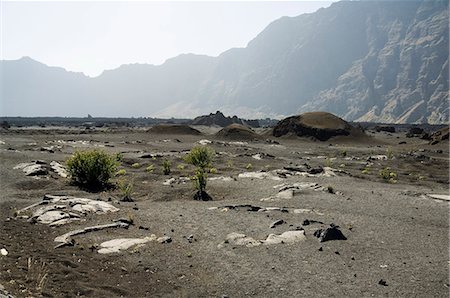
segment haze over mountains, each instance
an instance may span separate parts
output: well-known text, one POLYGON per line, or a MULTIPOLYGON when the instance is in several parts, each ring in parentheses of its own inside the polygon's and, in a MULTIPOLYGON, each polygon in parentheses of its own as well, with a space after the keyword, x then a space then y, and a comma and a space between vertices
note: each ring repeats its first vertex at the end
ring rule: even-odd
POLYGON ((449 61, 449 40, 448 1, 346 1, 337 3, 313 13, 291 18, 285 17, 273 22, 244 48, 231 49, 216 57, 186 54, 170 59, 158 66, 141 64, 124 65, 116 69, 107 71, 94 78, 55 67, 49 67, 30 58, 1 62, 0 82, 1 86, 0 114, 4 116, 84 116, 89 114, 96 116, 127 116, 192 117, 220 110, 226 114, 234 114, 246 118, 276 117, 316 110, 332 112, 346 120, 409 123, 448 123, 449 61))

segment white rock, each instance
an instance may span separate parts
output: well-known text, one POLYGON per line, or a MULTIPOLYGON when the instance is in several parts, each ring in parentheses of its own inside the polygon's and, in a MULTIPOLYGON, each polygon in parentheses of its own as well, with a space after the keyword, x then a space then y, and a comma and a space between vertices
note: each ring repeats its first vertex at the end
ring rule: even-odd
POLYGON ((280 181, 281 179, 281 178, 269 172, 243 172, 245 173, 241 173, 237 176, 240 178, 248 178, 265 179, 272 179, 270 180, 280 181))
POLYGON ((254 155, 251 157, 257 160, 261 160, 262 158, 261 154, 259 153, 254 155))
POLYGON ((235 180, 231 177, 220 176, 218 177, 212 177, 208 178, 208 181, 218 181, 231 182, 235 180))
POLYGON ((450 201, 450 195, 438 194, 427 194, 428 197, 435 199, 447 201, 450 201))
POLYGON ((50 166, 52 170, 60 176, 64 178, 66 178, 68 175, 68 173, 65 167, 59 163, 55 161, 51 161, 53 162, 50 162, 50 166))
POLYGON ((131 247, 134 246, 156 240, 156 236, 152 234, 150 237, 138 238, 122 238, 110 240, 102 243, 100 245, 101 248, 98 251, 98 253, 102 254, 117 253, 121 251, 126 250, 131 247))
POLYGON ((292 199, 294 197, 295 191, 294 189, 286 189, 286 190, 279 192, 276 196, 276 198, 281 199, 292 199))
POLYGON ((283 243, 288 244, 297 243, 295 242, 304 241, 306 238, 304 233, 304 229, 299 231, 288 231, 283 233, 279 235, 275 234, 271 234, 262 242, 266 245, 279 244, 283 243))
POLYGON ((233 232, 227 235, 226 239, 229 244, 243 246, 252 247, 257 246, 261 244, 261 242, 254 239, 243 234, 233 232))
POLYGON ((211 141, 206 139, 203 139, 197 142, 202 145, 206 145, 212 143, 211 141))
POLYGON ((4 248, 0 249, 0 254, 3 256, 7 256, 8 255, 8 251, 4 248))
POLYGON ((37 221, 45 224, 49 224, 53 222, 68 218, 71 216, 65 212, 60 211, 56 210, 52 210, 44 213, 38 217, 37 216, 37 221))

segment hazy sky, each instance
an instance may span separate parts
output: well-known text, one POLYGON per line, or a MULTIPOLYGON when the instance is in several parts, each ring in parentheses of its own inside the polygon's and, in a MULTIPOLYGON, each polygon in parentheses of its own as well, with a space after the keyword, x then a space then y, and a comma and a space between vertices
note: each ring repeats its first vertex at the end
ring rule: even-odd
POLYGON ((319 8, 329 6, 331 1, 284 1, 262 2, 258 1, 232 2, 205 1, 201 2, 138 1, 134 2, 47 2, 1 1, 1 44, 0 59, 12 60, 27 56, 49 65, 60 66, 72 71, 83 72, 90 76, 97 76, 105 69, 111 69, 127 63, 142 63, 161 64, 167 59, 183 53, 205 54, 215 56, 232 47, 243 47, 272 21, 283 16, 292 16, 315 11, 319 8))

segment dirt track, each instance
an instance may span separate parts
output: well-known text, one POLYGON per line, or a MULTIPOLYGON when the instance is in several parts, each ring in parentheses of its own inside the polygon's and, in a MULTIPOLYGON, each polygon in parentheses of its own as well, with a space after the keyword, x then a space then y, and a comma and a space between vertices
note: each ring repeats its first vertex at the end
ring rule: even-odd
POLYGON ((153 135, 140 131, 76 134, 61 134, 56 131, 25 130, 18 132, 5 132, 0 135, 0 159, 1 163, 0 248, 7 248, 8 256, 0 256, 0 284, 15 297, 31 296, 150 297, 237 297, 248 296, 267 297, 394 296, 449 297, 449 202, 432 199, 427 194, 448 194, 448 144, 426 145, 426 141, 404 137, 403 133, 391 134, 377 133, 370 142, 356 143, 347 140, 319 142, 303 139, 277 139, 280 145, 264 141, 234 143, 215 139, 208 135, 197 136, 179 135, 153 135), (38 178, 28 177, 20 170, 13 169, 17 164, 34 160, 63 162, 75 149, 99 147, 111 152, 124 152, 122 167, 127 174, 120 178, 134 182, 134 202, 120 202, 120 192, 115 189, 99 193, 84 192, 56 175, 38 178), (13 216, 16 210, 41 200, 45 194, 75 196, 109 201, 121 211, 100 215, 88 215, 85 220, 57 227, 31 223, 13 216), (186 151, 202 138, 214 141, 210 145, 218 154, 213 162, 218 174, 210 174, 209 178, 232 177, 228 180, 216 179, 208 183, 208 191, 215 201, 205 202, 193 201, 192 183, 163 185, 168 178, 188 177, 194 171, 192 166, 178 168, 186 151), (272 233, 278 234, 300 228, 305 230, 306 240, 291 244, 261 245, 254 247, 239 246, 224 242, 228 234, 235 232, 260 240, 272 233), (239 174, 264 170, 266 174, 287 167, 301 166, 305 163, 313 167, 328 166, 342 171, 334 177, 306 177, 295 175, 277 179, 241 178, 239 174), (70 230, 97 224, 110 223, 117 218, 132 218, 135 224, 128 229, 116 229, 94 232, 75 237, 75 246, 55 249, 54 238, 70 230), (150 234, 171 236, 172 243, 150 242, 138 248, 132 248, 122 253, 102 255, 97 252, 99 243, 116 238, 142 238, 150 234), (315 230, 326 227, 332 223, 339 225, 347 240, 320 242, 313 234, 315 230), (299 189, 291 199, 276 198, 279 184, 316 183, 325 189, 299 189), (162 157, 142 158, 145 154, 164 153, 172 163, 172 174, 166 177, 161 171, 162 157), (247 204, 258 207, 283 207, 286 211, 253 212, 245 208, 210 208, 247 204), (378 171, 389 166, 398 173, 398 183, 386 183, 379 177, 378 171), (373 160, 366 174, 367 157, 375 155, 389 155, 388 160, 373 160), (48 272, 41 289, 37 287, 43 272, 48 272), (279 218, 286 222, 273 228, 268 227, 279 218), (55 145, 53 154, 40 148, 55 145), (154 173, 149 173, 144 170, 150 164, 154 165, 154 173), (304 225, 306 219, 324 222, 304 225), (132 168, 133 163, 141 163, 141 168, 132 168), (334 193, 327 192, 329 186, 334 193))

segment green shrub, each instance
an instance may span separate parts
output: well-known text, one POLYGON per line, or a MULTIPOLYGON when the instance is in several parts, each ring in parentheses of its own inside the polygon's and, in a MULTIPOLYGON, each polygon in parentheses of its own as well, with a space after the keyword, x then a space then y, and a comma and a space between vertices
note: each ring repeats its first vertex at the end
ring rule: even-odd
POLYGON ((185 162, 186 162, 204 170, 205 169, 211 166, 212 160, 214 155, 214 151, 211 149, 205 146, 197 146, 193 148, 192 148, 185 158, 185 162))
POLYGON ((248 170, 251 170, 253 167, 251 163, 249 163, 246 165, 246 169, 248 170))
POLYGON ((131 166, 132 168, 137 169, 141 167, 140 163, 133 163, 131 166))
POLYGON ((126 170, 125 169, 122 169, 118 170, 115 174, 115 176, 122 176, 126 174, 126 170))
POLYGON ((217 174, 218 172, 219 171, 215 168, 213 167, 209 169, 209 172, 212 174, 217 174))
POLYGON ((152 165, 150 165, 146 167, 146 171, 150 173, 152 173, 154 170, 154 166, 152 165))
POLYGON ((166 158, 163 162, 162 167, 164 176, 165 175, 169 175, 171 172, 171 162, 168 160, 166 158))
POLYGON ((186 167, 182 164, 179 164, 177 167, 177 169, 182 170, 186 169, 184 168, 186 167))
POLYGON ((70 174, 72 181, 81 186, 88 188, 100 188, 104 187, 109 183, 109 179, 115 174, 118 162, 115 155, 111 155, 101 150, 93 149, 95 150, 79 151, 75 152, 66 162, 69 174, 70 174))
POLYGON ((199 168, 200 169, 197 169, 194 176, 192 177, 194 188, 200 192, 201 192, 205 191, 207 183, 207 175, 204 171, 199 168))
POLYGON ((123 160, 123 153, 119 152, 118 154, 117 152, 115 156, 117 161, 119 162, 123 160))
POLYGON ((207 200, 211 199, 207 193, 205 192, 207 183, 207 178, 206 169, 211 168, 212 164, 212 160, 214 155, 215 154, 213 150, 205 146, 197 146, 192 148, 188 155, 185 157, 185 161, 190 164, 196 166, 196 170, 194 176, 192 177, 194 188, 198 191, 194 198, 201 200, 207 200))

